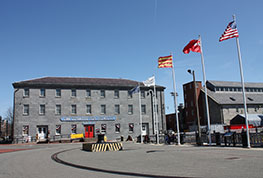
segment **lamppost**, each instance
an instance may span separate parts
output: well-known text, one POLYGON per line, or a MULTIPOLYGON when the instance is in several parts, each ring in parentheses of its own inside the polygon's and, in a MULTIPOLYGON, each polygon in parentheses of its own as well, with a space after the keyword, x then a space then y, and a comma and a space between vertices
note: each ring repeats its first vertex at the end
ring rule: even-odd
POLYGON ((196 88, 195 74, 194 70, 188 69, 187 72, 191 74, 192 76, 193 74, 194 89, 194 94, 195 100, 196 110, 198 125, 198 132, 197 145, 202 145, 201 136, 200 120, 199 113, 198 100, 196 88))

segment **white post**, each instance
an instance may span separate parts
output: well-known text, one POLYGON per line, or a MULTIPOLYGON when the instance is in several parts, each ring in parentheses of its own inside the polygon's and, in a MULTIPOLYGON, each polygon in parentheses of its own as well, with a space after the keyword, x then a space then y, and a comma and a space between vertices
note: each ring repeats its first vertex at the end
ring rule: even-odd
POLYGON ((206 81, 205 68, 204 61, 203 52, 202 48, 201 35, 199 35, 200 46, 201 50, 201 57, 202 67, 203 75, 203 79, 205 90, 205 97, 206 111, 207 121, 208 129, 209 143, 210 147, 212 143, 211 142, 211 132, 210 117, 208 102, 207 91, 206 81))
POLYGON ((156 87, 154 83, 154 105, 155 119, 155 123, 156 127, 155 125, 156 131, 155 129, 157 140, 156 139, 157 143, 158 145, 159 143, 159 127, 158 120, 157 105, 157 96, 156 87))
MULTIPOLYGON (((243 100, 244 106, 244 110, 246 121, 246 125, 247 143, 249 149, 251 147, 250 144, 249 128, 248 121, 247 107, 246 102, 245 87, 244 82, 243 71, 242 62, 240 48, 239 42, 239 38, 237 37, 236 36, 236 41, 238 54, 239 64, 240 70, 241 82, 242 86, 243 100)), ((236 18, 235 20, 235 15, 233 15, 233 19, 235 22, 236 18)))
POLYGON ((177 102, 176 91, 175 76, 174 67, 172 66, 173 83, 174 93, 174 106, 176 119, 177 127, 178 144, 178 145, 182 145, 180 143, 180 134, 179 125, 179 121, 177 109, 177 102))
POLYGON ((141 137, 141 143, 143 143, 142 129, 142 120, 141 107, 141 95, 140 84, 138 84, 139 88, 139 107, 140 121, 140 125, 141 135, 140 133, 141 137))

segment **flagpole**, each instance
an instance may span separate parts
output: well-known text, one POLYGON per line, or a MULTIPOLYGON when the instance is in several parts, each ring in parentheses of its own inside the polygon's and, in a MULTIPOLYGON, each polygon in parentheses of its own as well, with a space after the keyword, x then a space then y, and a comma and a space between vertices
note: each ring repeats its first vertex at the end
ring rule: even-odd
POLYGON ((140 85, 138 82, 139 92, 139 107, 140 121, 140 127, 141 135, 140 133, 141 137, 141 143, 143 143, 142 130, 142 119, 141 106, 141 94, 140 85))
POLYGON ((180 143, 180 137, 179 122, 177 108, 177 102, 176 91, 175 76, 174 67, 172 64, 172 69, 173 81, 174 95, 174 105, 176 120, 177 127, 178 145, 182 145, 180 143))
MULTIPOLYGON (((246 128, 247 140, 247 147, 250 148, 251 148, 250 143, 249 129, 248 120, 247 108, 246 101, 245 89, 244 82, 243 71, 242 62, 240 48, 239 41, 239 37, 236 37, 237 50, 238 54, 239 64, 240 70, 241 82, 242 86, 243 100, 244 106, 244 110, 246 121, 246 126, 247 130, 246 128)), ((235 20, 235 15, 233 15, 233 19, 235 22, 236 18, 235 20)))
MULTIPOLYGON (((154 82, 154 110, 155 114, 154 112, 155 116, 155 129, 156 135, 157 139, 156 137, 157 141, 156 139, 157 144, 159 144, 159 133, 158 120, 157 105, 157 99, 156 86, 154 82)), ((153 74, 154 78, 155 80, 155 77, 153 74)))
POLYGON ((206 81, 205 68, 204 61, 203 52, 202 48, 201 35, 199 35, 200 47, 201 51, 200 52, 201 56, 202 68, 203 74, 203 78, 205 90, 205 97, 206 111, 207 121, 208 129, 209 143, 210 147, 212 143, 211 142, 211 132, 210 117, 209 109, 208 104, 207 90, 206 81))

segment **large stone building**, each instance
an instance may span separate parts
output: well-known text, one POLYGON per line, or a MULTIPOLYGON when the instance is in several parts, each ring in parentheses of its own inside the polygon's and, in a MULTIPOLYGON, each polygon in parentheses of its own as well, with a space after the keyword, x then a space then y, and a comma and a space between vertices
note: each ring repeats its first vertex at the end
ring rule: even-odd
MULTIPOLYGON (((244 114, 244 110, 242 88, 240 82, 216 81, 207 81, 208 97, 209 108, 210 118, 211 124, 215 124, 230 125, 230 120, 239 114, 244 114)), ((247 106, 247 110, 248 114, 263 114, 263 83, 245 83, 246 98, 247 106)), ((192 125, 196 125, 196 110, 195 103, 193 95, 193 81, 184 85, 184 96, 186 116, 185 119, 187 121, 193 121, 191 122, 185 122, 188 128, 192 125)), ((201 125, 207 125, 207 120, 206 116, 205 105, 204 90, 201 85, 201 82, 197 82, 197 88, 200 118, 201 120, 201 125)))
MULTIPOLYGON (((98 133, 105 133, 109 140, 114 140, 122 136, 126 139, 129 135, 136 139, 141 133, 140 120, 140 106, 142 116, 142 135, 154 135, 153 101, 152 97, 154 93, 152 87, 147 87, 141 82, 124 79, 85 78, 61 77, 45 77, 13 83, 14 91, 14 116, 13 137, 17 140, 28 137, 38 137, 38 139, 45 139, 48 137, 52 139, 66 135, 83 133, 86 138, 92 138, 98 133), (141 107, 139 104, 139 93, 130 94, 129 91, 140 84, 141 102, 141 107)), ((160 86, 156 86, 157 98, 157 113, 160 132, 166 130, 164 103, 164 87, 160 86)))

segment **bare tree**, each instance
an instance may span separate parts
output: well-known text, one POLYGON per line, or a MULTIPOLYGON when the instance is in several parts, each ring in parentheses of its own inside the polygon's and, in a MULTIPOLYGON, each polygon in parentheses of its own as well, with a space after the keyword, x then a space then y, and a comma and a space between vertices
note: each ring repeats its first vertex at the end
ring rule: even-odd
POLYGON ((6 112, 5 115, 4 120, 8 120, 6 121, 11 122, 13 121, 13 108, 11 107, 9 107, 6 112))

